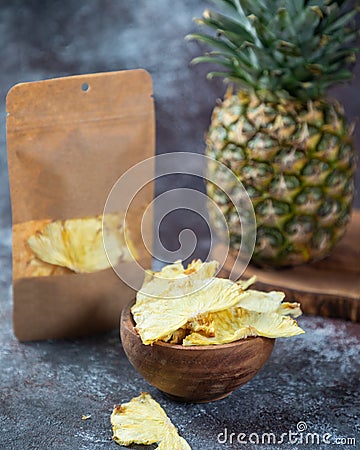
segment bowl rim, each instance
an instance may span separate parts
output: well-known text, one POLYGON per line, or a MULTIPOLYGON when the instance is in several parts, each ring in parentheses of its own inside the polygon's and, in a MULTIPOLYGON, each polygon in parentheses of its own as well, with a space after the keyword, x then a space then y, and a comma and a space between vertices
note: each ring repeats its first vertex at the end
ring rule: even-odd
POLYGON ((126 304, 122 311, 120 321, 120 328, 126 325, 126 327, 132 334, 138 338, 140 342, 143 346, 148 347, 156 346, 168 348, 177 351, 219 351, 223 349, 229 349, 233 347, 237 347, 245 344, 252 340, 260 340, 273 341, 273 345, 275 342, 275 338, 270 338, 262 336, 250 336, 246 338, 237 340, 229 343, 221 344, 199 345, 184 346, 179 344, 172 344, 165 342, 161 341, 157 341, 149 345, 145 345, 142 341, 140 336, 135 329, 135 324, 134 319, 131 312, 131 308, 135 303, 136 299, 134 297, 131 301, 126 304), (128 322, 130 322, 131 326, 130 328, 128 322))

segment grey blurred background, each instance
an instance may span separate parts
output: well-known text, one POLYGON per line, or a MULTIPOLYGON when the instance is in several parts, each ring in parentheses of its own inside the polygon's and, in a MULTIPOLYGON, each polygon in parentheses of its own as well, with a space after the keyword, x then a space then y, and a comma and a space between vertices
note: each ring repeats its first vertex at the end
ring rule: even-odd
MULTIPOLYGON (((209 124, 211 112, 217 98, 223 95, 225 88, 221 80, 206 81, 207 66, 189 66, 190 60, 202 51, 196 42, 185 42, 184 36, 197 29, 192 18, 199 17, 204 9, 210 5, 210 1, 200 0, 53 0, 13 1, 0 0, 0 57, 1 65, 0 88, 1 105, 0 178, 0 236, 10 228, 11 218, 6 156, 5 127, 6 116, 5 101, 7 91, 16 83, 84 73, 140 68, 148 69, 153 79, 156 110, 157 144, 157 153, 180 151, 204 152, 204 134, 209 124)), ((333 90, 331 94, 344 104, 349 120, 353 120, 359 115, 360 61, 355 68, 355 78, 351 83, 333 90)), ((360 208, 360 197, 359 193, 360 173, 358 168, 357 179, 357 191, 355 205, 360 208)), ((182 228, 180 215, 172 221, 176 227, 182 228)), ((360 148, 360 127, 358 125, 355 138, 360 148)), ((169 232, 177 234, 173 227, 169 232)))

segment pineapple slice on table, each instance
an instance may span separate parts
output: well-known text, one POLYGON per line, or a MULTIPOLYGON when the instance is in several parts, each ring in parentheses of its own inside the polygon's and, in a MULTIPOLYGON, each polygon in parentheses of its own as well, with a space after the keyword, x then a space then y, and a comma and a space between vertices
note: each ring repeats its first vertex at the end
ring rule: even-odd
MULTIPOLYGON (((349 67, 355 60, 355 52, 360 50, 352 45, 359 33, 352 22, 357 12, 351 1, 315 0, 274 0, 267 2, 259 0, 213 0, 221 12, 207 10, 197 22, 215 33, 205 34, 196 33, 187 36, 211 46, 213 51, 194 59, 193 63, 208 62, 223 66, 224 71, 209 73, 209 78, 216 76, 224 77, 230 84, 223 101, 215 107, 206 141, 207 155, 225 164, 235 173, 246 189, 253 203, 257 222, 257 239, 252 261, 258 265, 280 267, 296 265, 325 257, 342 236, 349 221, 354 191, 355 154, 352 141, 353 126, 347 122, 341 105, 326 98, 327 88, 351 78, 352 74, 349 67)), ((240 248, 241 239, 239 219, 235 208, 224 193, 213 184, 207 183, 208 194, 224 212, 229 227, 231 247, 236 251, 240 248)), ((216 167, 208 178, 217 180, 216 167)))
POLYGON ((115 406, 110 418, 113 432, 113 440, 120 445, 127 446, 134 444, 143 444, 148 445, 158 443, 157 450, 191 450, 190 446, 185 439, 179 436, 177 428, 174 426, 160 405, 152 398, 150 394, 143 392, 139 396, 134 398, 129 402, 119 406, 115 406))

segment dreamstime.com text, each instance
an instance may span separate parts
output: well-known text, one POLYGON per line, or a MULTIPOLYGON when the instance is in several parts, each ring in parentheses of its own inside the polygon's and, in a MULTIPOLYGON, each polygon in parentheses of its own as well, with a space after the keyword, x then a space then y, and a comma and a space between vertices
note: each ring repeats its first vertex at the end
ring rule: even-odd
POLYGON ((220 444, 240 444, 247 445, 245 444, 279 445, 283 444, 318 445, 322 444, 335 445, 339 445, 356 446, 356 441, 355 437, 346 437, 336 436, 327 432, 322 434, 320 433, 307 431, 307 424, 301 420, 296 426, 296 431, 289 430, 281 434, 276 434, 272 432, 254 433, 247 434, 242 432, 236 433, 229 430, 225 426, 224 430, 217 435, 217 442, 220 444))

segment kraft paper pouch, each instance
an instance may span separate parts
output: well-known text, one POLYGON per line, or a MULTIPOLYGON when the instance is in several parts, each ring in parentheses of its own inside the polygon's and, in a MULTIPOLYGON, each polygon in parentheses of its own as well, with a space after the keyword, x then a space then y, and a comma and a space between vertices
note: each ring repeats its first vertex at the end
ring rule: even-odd
POLYGON ((136 164, 154 154, 154 110, 151 77, 143 70, 126 71, 76 76, 15 85, 7 95, 7 142, 13 225, 13 318, 15 335, 21 341, 82 336, 104 331, 117 327, 121 308, 135 296, 133 289, 120 279, 109 264, 102 240, 102 218, 106 216, 115 245, 111 247, 123 272, 130 274, 135 263, 132 254, 143 268, 151 268, 151 256, 141 242, 143 232, 151 234, 151 230, 141 230, 141 216, 153 197, 153 186, 150 182, 139 194, 126 212, 126 226, 123 222, 125 211, 112 211, 104 216, 104 207, 110 191, 121 175, 136 164))

